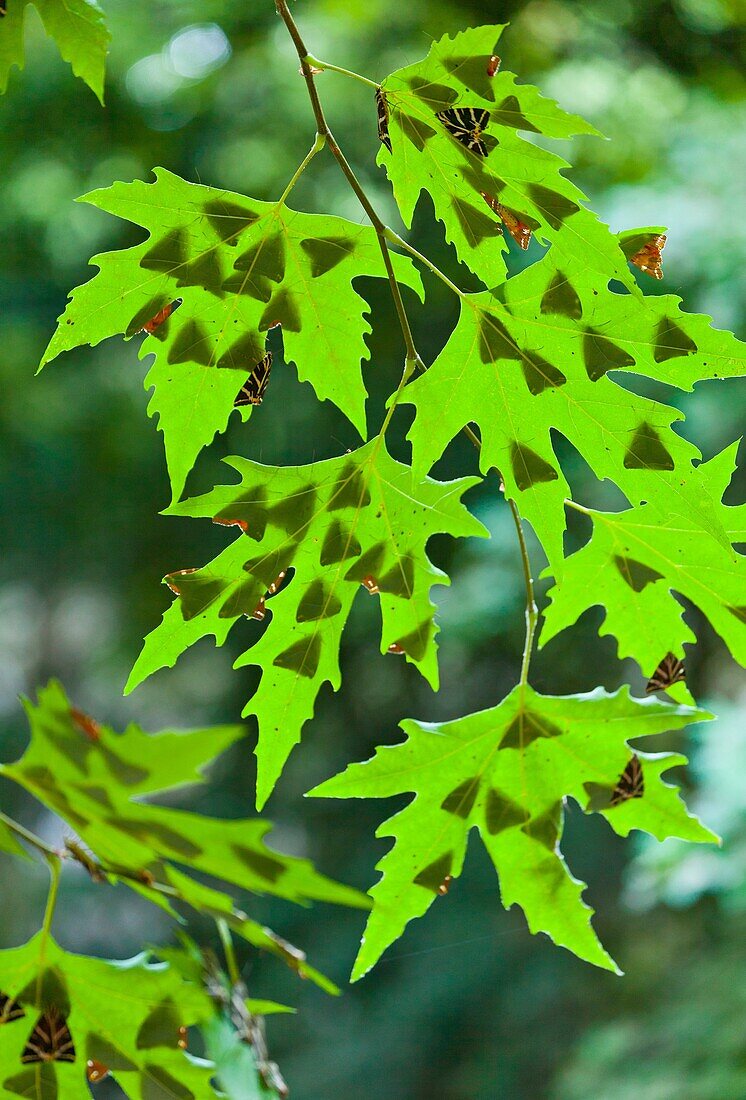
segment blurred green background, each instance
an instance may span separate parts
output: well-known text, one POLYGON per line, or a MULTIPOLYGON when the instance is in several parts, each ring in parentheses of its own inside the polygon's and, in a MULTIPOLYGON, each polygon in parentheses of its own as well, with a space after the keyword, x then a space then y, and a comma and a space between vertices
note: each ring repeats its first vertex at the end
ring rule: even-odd
MULTIPOLYGON (((171 599, 158 580, 169 570, 205 562, 225 541, 222 528, 156 514, 169 502, 161 441, 147 409, 135 344, 115 341, 69 356, 36 379, 33 373, 70 287, 89 278, 88 256, 136 239, 133 229, 72 200, 94 187, 141 177, 158 164, 193 180, 267 199, 276 197, 310 145, 314 130, 297 62, 270 0, 103 0, 113 33, 105 111, 61 61, 34 16, 28 24, 28 63, 0 103, 0 369, 1 376, 0 751, 6 761, 19 753, 27 737, 17 696, 58 675, 80 707, 120 727, 134 718, 150 729, 236 720, 256 674, 231 671, 231 653, 204 642, 125 700, 120 693, 141 641, 171 599)), ((702 640, 687 662, 695 693, 720 719, 675 743, 693 756, 684 781, 693 804, 725 838, 721 851, 621 841, 600 821, 570 810, 563 848, 576 875, 587 880, 597 928, 627 977, 598 972, 527 931, 521 914, 501 910, 494 871, 475 843, 463 878, 387 954, 375 972, 336 1000, 296 981, 278 963, 244 955, 250 993, 297 1004, 300 1014, 269 1021, 270 1044, 296 1099, 410 1100, 736 1100, 746 1096, 746 821, 743 681, 718 640, 689 609, 702 640)), ((424 55, 433 36, 483 22, 511 22, 499 49, 504 66, 589 119, 611 139, 574 142, 575 177, 612 229, 667 224, 664 286, 647 281, 645 290, 681 293, 687 305, 744 334, 744 61, 740 0, 534 0, 501 4, 462 0, 298 0, 294 10, 313 54, 377 78, 424 55)), ((269 805, 277 848, 314 857, 323 871, 366 889, 387 846, 372 833, 395 804, 303 800, 301 793, 380 743, 394 743, 401 717, 447 718, 497 702, 516 679, 523 639, 523 588, 510 518, 492 477, 468 498, 495 538, 459 546, 434 540, 432 555, 455 580, 441 595, 442 690, 436 698, 408 667, 377 655, 373 601, 359 600, 344 642, 342 692, 323 691, 318 712, 269 805)), ((274 370, 271 395, 247 428, 236 424, 191 475, 191 492, 213 484, 220 456, 240 452, 265 461, 301 462, 340 453, 357 443, 350 425, 283 368, 274 370)), ((66 948, 122 957, 174 935, 168 920, 127 891, 96 887, 71 868, 65 874, 55 933, 66 948)), ((554 693, 641 682, 634 667, 620 666, 609 640, 597 640, 598 610, 536 657, 533 684, 554 693)), ((306 949, 313 962, 344 983, 362 930, 360 913, 243 899, 251 912, 306 949)), ((327 72, 318 82, 334 131, 381 211, 399 225, 376 157, 375 109, 367 88, 327 72)), ((650 391, 688 411, 686 430, 709 458, 743 430, 743 391, 734 383, 706 383, 683 397, 658 386, 650 391)), ((47 873, 2 859, 0 943, 11 945, 37 930, 47 873)), ((400 338, 385 288, 367 284, 375 325, 366 375, 374 424, 401 368, 400 338)), ((253 811, 252 723, 247 745, 216 765, 209 785, 188 803, 203 811, 234 817, 253 811)), ((362 219, 331 157, 324 154, 300 180, 292 204, 362 219)), ((426 310, 408 297, 419 350, 432 361, 455 318, 455 303, 429 278, 426 310)), ((424 198, 414 228, 418 244, 465 286, 471 279, 455 262, 424 198)), ((51 839, 62 837, 62 826, 3 783, 1 805, 51 839)), ((572 486, 588 504, 608 499, 578 456, 566 447, 572 486)), ((443 477, 472 471, 470 447, 456 443, 435 471, 443 477)), ((396 417, 403 440, 408 413, 396 417)))

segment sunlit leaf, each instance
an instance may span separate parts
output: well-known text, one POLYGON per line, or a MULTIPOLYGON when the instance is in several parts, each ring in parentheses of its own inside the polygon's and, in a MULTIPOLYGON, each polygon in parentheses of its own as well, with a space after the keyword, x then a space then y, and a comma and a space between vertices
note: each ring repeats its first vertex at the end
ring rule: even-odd
POLYGON ((187 647, 209 634, 221 645, 238 619, 271 612, 271 621, 263 635, 236 663, 258 665, 263 671, 260 686, 243 713, 258 716, 258 805, 264 804, 326 681, 340 688, 339 644, 356 593, 366 590, 380 602, 382 616, 381 653, 395 644, 435 688, 437 679, 435 608, 429 596, 432 585, 449 583, 446 576, 430 564, 424 549, 429 538, 440 531, 457 537, 485 534, 483 526, 469 514, 459 498, 478 479, 466 478, 446 483, 413 478, 411 470, 390 458, 380 437, 353 453, 303 467, 272 467, 237 458, 228 460, 240 475, 240 482, 171 507, 171 514, 208 517, 244 532, 205 568, 173 574, 166 580, 179 597, 149 637, 129 679, 127 691, 161 667, 170 666, 187 647), (286 579, 278 594, 270 595, 271 587, 283 575, 286 579))
POLYGON ((82 79, 103 103, 105 61, 110 37, 101 8, 94 0, 11 0, 6 4, 7 12, 0 21, 0 93, 6 90, 11 68, 24 68, 24 24, 30 5, 37 9, 48 35, 54 39, 61 55, 72 67, 74 74, 82 79))
POLYGON ((40 1100, 77 1100, 88 1095, 88 1083, 110 1075, 133 1100, 177 1097, 181 1100, 198 1100, 215 1095, 209 1081, 214 1072, 213 1065, 182 1050, 184 1029, 212 1018, 213 1008, 202 986, 187 981, 169 965, 151 963, 145 954, 120 962, 85 957, 64 950, 42 931, 25 945, 0 951, 0 988, 22 1006, 25 1016, 0 1026, 0 1079, 5 1095, 19 1095, 40 1100), (72 1061, 20 1062, 39 1015, 51 1011, 63 1020, 73 1041, 72 1061))
POLYGON ((569 163, 522 136, 520 132, 564 139, 576 134, 597 134, 595 128, 577 116, 569 114, 530 85, 520 84, 507 70, 489 76, 491 54, 503 27, 498 25, 469 29, 433 43, 425 59, 388 75, 382 85, 388 107, 391 151, 382 145, 377 162, 386 168, 403 221, 409 228, 421 192, 430 195, 437 215, 460 259, 491 288, 505 277, 503 254, 508 245, 483 196, 495 198, 532 229, 542 243, 551 242, 561 263, 572 257, 590 269, 634 286, 624 255, 615 236, 584 206, 585 195, 562 174, 569 163), (490 120, 481 143, 485 146, 482 154, 460 141, 439 116, 448 110, 488 111, 490 120))
MULTIPOLYGON (((541 636, 542 646, 576 621, 584 611, 598 604, 605 608, 605 617, 598 633, 617 638, 619 658, 634 657, 647 679, 667 653, 684 656, 683 643, 695 643, 695 635, 683 619, 683 607, 673 593, 686 597, 704 614, 738 662, 746 665, 746 560, 704 536, 695 518, 674 514, 649 503, 621 512, 590 512, 594 534, 585 546, 566 560, 561 584, 552 588, 541 636)), ((710 498, 720 502, 735 467, 736 443, 699 468, 710 498)), ((746 541, 746 505, 730 507, 721 504, 718 512, 724 528, 733 543, 746 541)), ((669 694, 683 701, 691 699, 684 683, 671 686, 669 694)))
POLYGON ((600 688, 590 694, 564 697, 541 696, 528 687, 517 687, 497 707, 447 723, 402 722, 408 740, 398 745, 380 748, 370 761, 350 765, 346 771, 313 789, 312 796, 380 798, 411 792, 416 796, 404 809, 380 827, 376 835, 395 838, 394 846, 378 865, 383 876, 370 892, 375 901, 352 976, 359 979, 403 931, 408 921, 423 914, 461 872, 469 831, 475 826, 498 872, 503 905, 520 905, 532 932, 542 932, 583 959, 610 970, 616 967, 597 939, 590 922, 592 911, 581 900, 584 885, 571 876, 560 850, 565 798, 571 797, 587 812, 601 812, 622 836, 637 827, 659 837, 676 836, 693 841, 714 841, 716 837, 688 814, 675 789, 662 782, 661 773, 685 761, 680 755, 637 753, 645 776, 644 794, 612 806, 614 791, 632 754, 626 740, 665 732, 709 716, 702 710, 631 698, 626 688, 610 696, 600 688))
POLYGON ((426 473, 464 425, 474 422, 481 428, 481 469, 499 468, 506 488, 540 538, 557 578, 562 577, 564 499, 572 495, 549 434, 558 431, 579 451, 598 478, 612 480, 632 503, 654 502, 659 514, 683 517, 701 532, 704 544, 727 549, 728 540, 702 474, 693 464, 700 452, 672 427, 683 415, 676 410, 634 392, 636 373, 687 390, 700 378, 720 378, 743 374, 746 361, 743 346, 731 334, 713 329, 705 317, 681 313, 679 298, 667 295, 644 298, 607 292, 604 279, 580 266, 557 269, 552 248, 547 257, 491 293, 463 296, 457 327, 432 367, 406 389, 403 400, 416 405, 416 417, 410 432, 415 472, 426 473))
MULTIPOLYGON (((319 399, 330 399, 366 438, 365 398, 361 362, 370 356, 364 338, 371 328, 364 316, 370 308, 352 284, 358 276, 386 276, 380 246, 373 228, 331 216, 294 212, 286 204, 261 202, 217 189, 188 183, 164 169, 155 169, 155 183, 118 183, 85 196, 85 201, 147 229, 147 240, 131 248, 94 257, 100 273, 74 291, 46 352, 43 364, 72 348, 101 341, 117 334, 135 335, 161 309, 179 297, 183 305, 141 343, 141 356, 156 355, 144 385, 156 389, 148 407, 163 434, 174 499, 178 497, 201 450, 226 429, 238 392, 265 353, 267 331, 280 324, 286 360, 296 363, 299 379, 310 381, 319 399)), ((420 276, 407 258, 392 255, 397 280, 421 294, 420 276)), ((272 406, 272 388, 268 390, 264 408, 272 406)))

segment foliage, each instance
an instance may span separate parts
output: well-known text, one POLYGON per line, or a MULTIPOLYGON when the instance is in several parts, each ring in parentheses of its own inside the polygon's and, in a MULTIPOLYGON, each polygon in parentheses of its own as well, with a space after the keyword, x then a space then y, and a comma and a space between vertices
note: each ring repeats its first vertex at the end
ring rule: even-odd
POLYGON ((70 63, 75 75, 82 78, 103 104, 105 60, 110 39, 103 13, 95 0, 10 0, 3 8, 3 18, 0 27, 0 93, 6 90, 10 72, 13 67, 24 68, 24 24, 29 6, 35 7, 41 17, 46 31, 55 41, 64 60, 70 63))
POLYGON ((303 904, 313 899, 365 907, 365 897, 318 874, 307 860, 282 856, 265 846, 263 838, 272 826, 258 819, 219 819, 139 801, 199 780, 202 769, 242 734, 241 727, 219 727, 187 733, 166 732, 149 736, 133 723, 120 735, 71 707, 60 685, 55 683, 40 691, 38 705, 25 704, 32 732, 29 745, 19 762, 0 766, 3 775, 21 785, 68 823, 94 856, 92 860, 76 842, 67 848, 100 881, 121 882, 176 916, 171 903, 179 900, 197 911, 226 920, 235 931, 252 943, 281 956, 303 976, 311 978, 333 993, 334 985, 306 964, 303 956, 236 908, 230 897, 180 869, 181 865, 256 894, 269 894, 303 904))
POLYGON ((381 653, 396 652, 417 666, 435 689, 438 679, 431 586, 449 579, 430 564, 424 550, 428 537, 440 531, 456 536, 483 535, 483 527, 466 510, 459 497, 478 479, 462 479, 448 484, 414 479, 410 469, 390 459, 381 435, 357 451, 313 466, 277 468, 239 459, 228 460, 241 476, 240 482, 171 508, 171 514, 208 517, 244 532, 219 557, 202 569, 174 574, 166 581, 180 596, 148 639, 127 686, 131 688, 162 665, 171 665, 185 648, 210 633, 220 645, 240 616, 264 616, 269 598, 272 621, 261 639, 238 660, 238 665, 256 664, 265 669, 259 689, 243 713, 257 714, 259 725, 257 802, 265 803, 305 721, 312 715, 316 695, 325 680, 340 687, 338 655, 341 634, 360 586, 380 597, 382 620, 381 653), (292 569, 292 580, 276 594, 276 587, 292 569))
MULTIPOLYGON (((46 363, 63 351, 122 333, 132 336, 172 301, 183 298, 184 306, 143 341, 141 355, 155 352, 155 361, 144 382, 156 390, 148 408, 163 432, 174 499, 178 498, 201 449, 226 428, 236 396, 253 364, 263 357, 267 330, 281 325, 286 358, 298 364, 299 378, 310 382, 320 400, 330 399, 365 437, 365 391, 360 360, 367 357, 363 336, 371 330, 364 318, 365 302, 351 284, 361 276, 386 276, 381 255, 373 230, 339 218, 293 212, 283 202, 265 203, 186 182, 162 169, 155 169, 155 184, 120 184, 84 197, 95 206, 136 222, 150 232, 146 242, 124 251, 93 257, 100 273, 74 294, 42 361, 46 363)), ((394 257, 397 279, 421 293, 421 281, 407 258, 394 257)), ((245 420, 253 412, 250 406, 240 413, 245 420)))
POLYGON ((675 789, 662 782, 662 773, 686 760, 678 754, 630 753, 626 739, 660 733, 705 717, 704 712, 630 697, 625 687, 612 696, 600 690, 584 696, 549 697, 520 685, 495 708, 445 723, 402 723, 409 739, 401 745, 381 748, 371 762, 350 765, 346 772, 314 789, 313 794, 328 797, 382 797, 409 792, 417 795, 408 807, 382 826, 379 834, 395 837, 395 846, 379 865, 383 878, 372 891, 374 907, 352 977, 361 977, 400 934, 410 918, 421 915, 461 872, 469 830, 476 826, 499 874, 503 905, 520 904, 532 932, 542 931, 586 960, 611 969, 615 966, 590 929, 590 911, 581 900, 582 885, 569 874, 559 849, 565 797, 572 796, 586 812, 601 812, 621 836, 640 828, 660 839, 674 835, 692 841, 713 841, 714 835, 686 813, 675 789), (620 779, 632 758, 642 761, 643 790, 618 800, 620 779))
MULTIPOLYGON (((682 658, 701 630, 684 622, 678 595, 702 611, 736 659, 743 661, 743 507, 723 503, 735 462, 735 443, 704 463, 700 449, 680 432, 684 413, 663 403, 662 394, 743 373, 742 345, 667 294, 644 294, 636 250, 655 247, 661 226, 614 233, 593 214, 545 139, 597 134, 596 129, 501 69, 495 50, 502 26, 475 28, 434 42, 426 59, 367 86, 372 126, 376 90, 381 141, 377 155, 407 229, 425 193, 475 291, 467 292, 382 221, 329 130, 315 78, 332 67, 309 56, 285 0, 276 7, 296 46, 318 131, 313 147, 275 203, 195 184, 159 167, 153 183, 118 183, 85 196, 89 203, 147 231, 141 243, 93 257, 99 273, 73 292, 41 365, 64 351, 145 332, 139 356, 155 355, 144 385, 155 388, 149 409, 163 433, 174 516, 209 518, 240 533, 210 564, 171 571, 165 580, 177 597, 149 638, 129 677, 128 691, 207 635, 222 645, 234 630, 244 649, 235 666, 257 665, 261 679, 243 714, 257 717, 257 805, 264 806, 325 684, 341 687, 341 639, 360 586, 381 599, 381 653, 402 656, 438 689, 437 626, 430 589, 450 578, 430 562, 427 543, 487 534, 461 497, 482 479, 434 480, 429 473, 462 429, 478 447, 480 474, 496 469, 516 529, 526 584, 526 643, 519 683, 496 707, 447 722, 404 721, 407 739, 313 789, 324 797, 416 796, 378 834, 393 837, 353 976, 359 978, 461 872, 469 831, 476 825, 498 873, 503 904, 522 906, 529 926, 602 968, 613 969, 559 848, 569 798, 625 836, 634 828, 659 838, 715 841, 661 777, 684 756, 640 751, 630 740, 684 727, 706 716, 683 683, 669 685, 676 705, 597 690, 585 695, 538 695, 527 683, 539 622, 522 520, 533 527, 553 578, 542 645, 600 603, 620 658, 633 657, 647 677, 668 653, 682 658), (245 428, 262 395, 231 419, 238 393, 266 354, 272 328, 276 377, 291 361, 319 399, 335 406, 364 439, 358 449, 317 461, 314 439, 308 465, 272 465, 243 457, 228 459, 240 480, 180 501, 188 477, 217 434, 254 440, 283 417, 270 385, 260 420, 245 428), (427 368, 415 345, 401 288, 425 295, 415 261, 455 294, 461 314, 427 368), (371 223, 289 209, 289 195, 325 148, 337 161, 371 223), (363 381, 362 365, 381 328, 374 278, 387 280, 401 329, 406 364, 396 392, 378 358, 363 381), (592 507, 573 476, 578 457, 613 491, 614 511, 592 507), (384 421, 370 429, 366 381, 375 395, 389 394, 384 421), (413 405, 408 463, 398 406, 413 405), (588 541, 571 554, 577 516, 592 528, 588 541)), ((227 1005, 240 987, 230 934, 272 952, 331 992, 335 988, 290 945, 239 909, 231 896, 202 879, 297 902, 319 899, 363 907, 362 896, 265 847, 266 822, 207 816, 146 801, 200 780, 202 769, 241 735, 236 727, 148 736, 135 726, 118 735, 73 708, 55 683, 28 709, 33 739, 21 759, 1 770, 75 829, 63 852, 100 879, 125 885, 180 920, 183 908, 216 919, 225 949, 227 1005)), ((174 1001, 197 993, 209 1010, 200 1018, 211 1064, 200 1064, 173 1050, 155 1074, 127 1048, 121 1056, 143 1096, 164 1093, 162 1073, 201 1074, 197 1095, 212 1072, 235 1098, 277 1093, 257 1037, 204 995, 208 957, 195 947, 189 964, 164 947, 167 970, 146 972, 175 974, 174 1001)), ((41 1007, 43 994, 77 1031, 91 1006, 72 1004, 77 965, 48 938, 59 855, 6 816, 0 822, 0 849, 20 856, 23 837, 46 856, 54 873, 50 907, 38 942, 60 957, 52 994, 44 994, 46 970, 37 963, 32 1002, 7 970, 21 1001, 41 1007)), ((6 1087, 39 1096, 71 1087, 72 1068, 61 1063, 16 1075, 6 1087)), ((100 95, 104 44, 99 36, 84 60, 61 38, 61 52, 100 95)), ((13 8, 0 26, 0 56, 20 64, 22 8, 13 8)), ((249 1016, 269 1008, 238 997, 249 1016)), ((20 1062, 20 1039, 2 1064, 20 1062)))
POLYGON ((209 1083, 212 1072, 211 1064, 184 1051, 186 1028, 211 1018, 211 1003, 202 985, 184 981, 172 967, 151 963, 146 955, 116 963, 73 954, 60 948, 44 929, 25 945, 0 952, 0 989, 22 1010, 0 1028, 0 1063, 3 1073, 3 1095, 43 1097, 59 1096, 63 1100, 78 1100, 86 1090, 86 1066, 93 1082, 110 1072, 128 1096, 196 1098, 214 1094, 209 1083), (38 1019, 51 1010, 56 1010, 65 1021, 74 1045, 71 1061, 53 1060, 24 1066, 20 1059, 38 1019))

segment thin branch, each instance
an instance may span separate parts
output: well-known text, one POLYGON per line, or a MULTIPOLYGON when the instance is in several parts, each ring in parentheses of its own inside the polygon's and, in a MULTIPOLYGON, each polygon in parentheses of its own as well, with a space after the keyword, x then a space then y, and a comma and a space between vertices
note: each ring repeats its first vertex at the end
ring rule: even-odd
MULTIPOLYGON (((381 435, 387 427, 404 386, 415 367, 423 372, 427 369, 416 350, 397 279, 394 272, 388 242, 397 243, 427 267, 462 299, 465 295, 454 283, 429 260, 383 223, 338 145, 328 125, 319 98, 311 66, 318 68, 334 68, 311 58, 288 6, 287 0, 275 0, 277 12, 287 28, 298 54, 319 133, 325 136, 330 149, 376 231, 406 348, 406 364, 399 386, 391 399, 381 435)), ((514 501, 509 500, 519 542, 526 592, 526 638, 522 662, 520 684, 526 684, 538 619, 538 611, 535 601, 531 570, 520 513, 514 501)), ((463 430, 477 449, 481 449, 481 440, 467 424, 463 430)), ((357 75, 345 70, 338 70, 350 76, 357 75)))
POLYGON ((298 54, 317 126, 318 133, 324 136, 331 151, 376 232, 406 349, 406 362, 416 364, 422 362, 417 352, 394 270, 386 238, 386 227, 370 202, 363 188, 337 143, 325 117, 316 86, 307 49, 288 7, 287 0, 275 0, 277 12, 287 28, 298 54))
POLYGON ((519 682, 523 686, 527 685, 529 668, 538 621, 538 608, 535 601, 533 582, 530 563, 521 516, 514 499, 508 499, 518 538, 523 568, 526 593, 526 635, 519 682))
POLYGON ((57 900, 61 866, 60 857, 55 853, 45 853, 50 873, 50 883, 42 926, 40 933, 38 962, 39 966, 36 983, 36 1004, 41 1008, 42 984, 45 969, 44 962, 57 900))

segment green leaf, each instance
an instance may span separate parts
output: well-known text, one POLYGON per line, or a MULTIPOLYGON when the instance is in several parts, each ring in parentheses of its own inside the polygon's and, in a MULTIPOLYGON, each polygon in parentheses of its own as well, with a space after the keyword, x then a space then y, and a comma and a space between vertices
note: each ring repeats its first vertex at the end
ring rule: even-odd
POLYGON ((0 851, 26 859, 30 858, 26 850, 20 843, 16 835, 4 821, 0 820, 0 851))
POLYGON ((639 374, 687 390, 699 379, 728 377, 743 373, 746 360, 742 344, 729 334, 712 329, 706 317, 681 313, 677 296, 665 295, 643 298, 629 294, 609 294, 605 279, 580 266, 555 267, 553 247, 547 256, 494 292, 463 296, 458 325, 430 370, 407 387, 402 400, 416 406, 416 417, 410 432, 415 473, 425 474, 464 425, 474 422, 481 428, 481 470, 500 469, 507 495, 514 499, 539 536, 556 577, 562 578, 564 499, 572 494, 555 453, 549 432, 557 430, 577 449, 599 479, 612 480, 633 504, 655 501, 660 513, 682 517, 700 529, 708 545, 727 547, 729 543, 700 471, 691 465, 700 452, 671 427, 684 416, 676 410, 623 388, 628 379, 621 372, 639 374))
POLYGON ((232 1024, 223 1016, 215 1015, 208 1025, 202 1028, 208 1055, 215 1064, 218 1082, 228 1100, 263 1100, 270 1097, 278 1097, 278 1092, 265 1089, 260 1077, 252 1047, 241 1040, 232 1024))
POLYGON ((238 526, 244 533, 205 568, 173 574, 166 581, 180 595, 147 639, 125 690, 129 691, 160 667, 170 667, 187 647, 209 634, 221 645, 238 619, 271 610, 272 619, 265 633, 235 664, 262 667, 260 686, 243 713, 257 715, 259 725, 257 798, 260 809, 268 797, 293 746, 299 741, 302 725, 311 717, 319 690, 326 681, 340 688, 339 651, 341 636, 354 599, 361 587, 378 590, 382 614, 381 653, 395 646, 436 689, 438 678, 431 586, 449 583, 447 576, 432 566, 424 551, 429 538, 440 531, 456 537, 486 534, 482 525, 469 514, 459 498, 479 479, 465 478, 446 483, 415 479, 410 468, 391 459, 380 436, 358 450, 334 459, 299 467, 274 467, 239 458, 226 460, 240 474, 240 482, 171 507, 170 514, 209 517, 219 523, 238 526), (278 594, 264 600, 282 573, 293 577, 278 594))
POLYGON ((539 241, 552 243, 563 262, 572 257, 608 279, 614 277, 634 289, 635 283, 616 237, 583 204, 585 195, 561 174, 568 162, 519 136, 521 130, 556 138, 598 133, 588 122, 565 112, 531 86, 517 84, 514 76, 504 71, 489 79, 486 68, 503 26, 473 28, 434 43, 425 59, 387 76, 382 86, 388 107, 391 153, 382 145, 377 162, 386 168, 403 221, 409 228, 421 192, 431 195, 436 214, 459 258, 490 288, 505 279, 503 253, 509 247, 481 193, 494 197, 534 230, 539 241), (450 134, 437 114, 452 107, 485 109, 491 114, 486 137, 488 156, 479 156, 450 134))
MULTIPOLYGON (((147 239, 135 247, 94 257, 100 273, 75 291, 44 356, 42 366, 64 351, 120 334, 133 335, 167 305, 180 298, 184 304, 142 342, 140 356, 156 355, 144 385, 156 388, 148 408, 162 429, 174 500, 178 498, 200 451, 227 427, 238 392, 264 352, 267 330, 281 323, 285 357, 297 365, 299 379, 310 382, 320 400, 330 399, 366 438, 365 398, 360 362, 370 355, 363 337, 372 330, 364 315, 370 308, 351 283, 358 277, 387 275, 374 229, 335 217, 295 212, 282 203, 267 203, 185 181, 161 168, 154 171, 156 183, 119 184, 91 193, 82 200, 149 230, 147 239)), ((392 259, 397 280, 422 295, 422 280, 409 259, 393 254, 392 259)), ((272 407, 271 382, 266 403, 272 407)), ((245 419, 251 407, 240 410, 245 419)))
POLYGON ((24 68, 24 22, 28 6, 35 6, 41 17, 47 34, 54 39, 64 60, 71 64, 74 74, 84 80, 103 105, 105 62, 110 37, 102 10, 94 0, 11 0, 7 5, 7 13, 0 21, 0 92, 5 92, 11 68, 24 68))
POLYGON ((304 955, 236 909, 227 895, 191 877, 196 871, 258 894, 269 894, 302 904, 312 900, 367 907, 367 897, 318 873, 308 860, 284 856, 266 846, 264 839, 272 824, 259 819, 219 819, 133 800, 144 794, 159 794, 196 777, 200 767, 235 740, 241 731, 236 727, 220 727, 183 734, 146 735, 133 724, 122 734, 94 723, 70 705, 60 685, 54 682, 39 692, 39 704, 26 703, 32 739, 24 755, 14 764, 0 766, 1 774, 18 783, 70 824, 101 865, 110 881, 121 881, 176 916, 170 900, 181 901, 201 912, 224 917, 240 935, 284 959, 297 970, 335 991, 334 985, 305 966, 304 955))
MULTIPOLYGON (((672 514, 651 504, 615 513, 591 511, 593 534, 587 545, 567 559, 561 585, 552 587, 541 636, 541 646, 574 623, 590 606, 601 605, 607 610, 598 634, 617 638, 619 658, 634 657, 648 679, 667 652, 683 658, 683 644, 697 641, 682 617, 683 608, 672 593, 677 592, 698 607, 738 661, 746 664, 746 560, 703 536, 695 518, 672 514)), ((699 468, 709 497, 719 502, 734 472, 737 442, 699 468)), ((735 507, 720 505, 719 514, 724 528, 733 542, 746 541, 746 504, 735 507)), ((670 687, 669 694, 681 700, 691 699, 683 682, 670 687)))
POLYGON ((5 1095, 33 1097, 37 1100, 77 1100, 89 1094, 85 1067, 89 1060, 108 1070, 130 1098, 198 1100, 215 1095, 209 1083, 214 1070, 211 1064, 190 1055, 178 1047, 182 1029, 209 1019, 214 1009, 201 985, 185 981, 178 971, 166 965, 150 963, 144 954, 121 963, 82 956, 65 951, 42 931, 23 946, 0 951, 0 990, 19 1004, 25 1015, 0 1026, 0 1079, 5 1095), (53 1007, 65 1019, 74 1045, 75 1061, 22 1065, 21 1055, 41 1013, 53 1007))
POLYGON ((396 746, 379 748, 372 760, 354 765, 310 792, 313 796, 378 798, 412 792, 417 796, 404 809, 380 827, 377 835, 394 837, 395 845, 378 865, 383 877, 370 892, 375 901, 352 976, 359 979, 402 933, 408 921, 422 914, 461 872, 469 830, 476 826, 499 875, 503 905, 521 905, 532 933, 541 931, 585 960, 610 970, 616 967, 598 941, 590 925, 591 910, 580 900, 584 885, 572 877, 559 850, 566 797, 573 797, 586 812, 600 810, 623 836, 632 828, 648 829, 657 837, 674 836, 698 842, 718 839, 686 812, 675 791, 660 781, 661 772, 684 761, 681 756, 636 754, 643 764, 644 795, 611 807, 612 794, 631 756, 626 740, 661 733, 710 716, 702 710, 631 698, 626 687, 611 696, 599 688, 590 694, 565 697, 540 696, 527 686, 515 688, 497 707, 449 722, 426 724, 407 719, 402 725, 408 740, 396 746))

